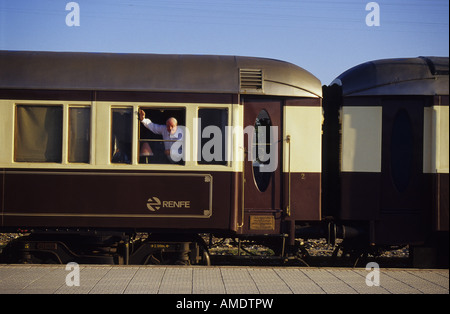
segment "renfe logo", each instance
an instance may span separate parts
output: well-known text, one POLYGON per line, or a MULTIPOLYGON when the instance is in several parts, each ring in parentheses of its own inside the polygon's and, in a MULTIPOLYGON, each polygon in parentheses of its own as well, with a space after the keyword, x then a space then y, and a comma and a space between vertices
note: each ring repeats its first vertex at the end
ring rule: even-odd
POLYGON ((161 201, 156 197, 150 197, 147 202, 147 208, 151 211, 156 211, 160 209, 161 201))
POLYGON ((155 197, 150 197, 147 201, 147 207, 150 211, 154 212, 160 209, 161 207, 166 208, 190 208, 190 201, 184 201, 186 200, 180 201, 175 201, 171 200, 167 201, 161 201, 159 198, 155 197))

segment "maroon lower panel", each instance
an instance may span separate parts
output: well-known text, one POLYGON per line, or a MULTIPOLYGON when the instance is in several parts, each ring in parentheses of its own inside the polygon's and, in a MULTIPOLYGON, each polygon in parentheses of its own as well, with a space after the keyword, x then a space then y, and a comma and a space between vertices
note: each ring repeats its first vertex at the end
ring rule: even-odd
MULTIPOLYGON (((435 231, 448 231, 449 217, 448 174, 422 174, 422 188, 416 191, 415 199, 419 200, 412 206, 405 206, 407 203, 394 200, 382 203, 383 193, 388 187, 382 185, 381 173, 370 173, 342 172, 341 177, 340 197, 341 197, 340 219, 352 221, 368 221, 370 226, 370 241, 379 244, 407 244, 422 243, 428 240, 435 231), (392 204, 401 204, 398 206, 382 206, 387 203, 392 204)), ((394 192, 388 195, 395 195, 394 192)))
POLYGON ((125 172, 51 171, 9 170, 4 173, 3 188, 3 227, 75 227, 98 228, 108 227, 121 228, 177 228, 182 229, 197 228, 230 230, 235 228, 234 199, 235 195, 233 183, 235 174, 218 172, 214 173, 181 173, 125 172))
POLYGON ((379 216, 381 192, 381 173, 341 172, 341 207, 340 218, 344 220, 375 220, 379 216))
POLYGON ((440 173, 440 174, 432 175, 435 177, 434 182, 434 190, 437 192, 434 194, 435 208, 435 213, 436 213, 434 218, 436 223, 436 231, 449 231, 449 173, 440 173))
POLYGON ((289 181, 289 173, 284 173, 284 210, 287 206, 290 203, 290 213, 289 220, 306 221, 316 221, 321 220, 321 173, 291 173, 291 177, 289 181), (289 185, 290 187, 290 202, 289 201, 289 185))

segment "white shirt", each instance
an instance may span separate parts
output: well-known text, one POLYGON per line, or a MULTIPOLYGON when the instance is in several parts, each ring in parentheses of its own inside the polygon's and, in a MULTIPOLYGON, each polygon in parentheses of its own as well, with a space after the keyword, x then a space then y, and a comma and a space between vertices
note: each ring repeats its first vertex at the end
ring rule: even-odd
POLYGON ((177 126, 177 129, 173 135, 167 130, 167 126, 153 123, 150 119, 146 118, 141 121, 144 126, 152 132, 156 134, 162 135, 163 140, 165 141, 164 144, 165 150, 170 150, 170 156, 173 161, 179 161, 183 157, 182 148, 184 137, 183 127, 177 126), (176 143, 178 145, 172 145, 176 143))

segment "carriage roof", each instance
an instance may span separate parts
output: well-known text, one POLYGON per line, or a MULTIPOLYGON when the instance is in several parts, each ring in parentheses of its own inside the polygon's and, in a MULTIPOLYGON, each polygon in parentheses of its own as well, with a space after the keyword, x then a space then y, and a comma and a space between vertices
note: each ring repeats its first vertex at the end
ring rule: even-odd
POLYGON ((322 97, 321 82, 309 72, 293 64, 271 59, 250 57, 207 55, 176 55, 60 52, 0 51, 0 89, 27 89, 109 91, 181 92, 194 93, 231 93, 304 97, 322 97))
POLYGON ((449 95, 449 57, 419 57, 417 58, 409 58, 387 59, 377 60, 361 64, 350 69, 343 73, 334 80, 331 85, 335 83, 342 86, 344 96, 394 95, 449 95))

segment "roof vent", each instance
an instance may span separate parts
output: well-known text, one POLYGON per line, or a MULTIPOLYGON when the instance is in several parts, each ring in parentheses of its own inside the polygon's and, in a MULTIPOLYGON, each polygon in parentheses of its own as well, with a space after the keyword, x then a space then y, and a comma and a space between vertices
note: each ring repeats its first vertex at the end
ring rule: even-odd
POLYGON ((240 69, 240 86, 241 90, 262 90, 263 86, 263 71, 260 69, 240 69))

